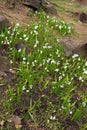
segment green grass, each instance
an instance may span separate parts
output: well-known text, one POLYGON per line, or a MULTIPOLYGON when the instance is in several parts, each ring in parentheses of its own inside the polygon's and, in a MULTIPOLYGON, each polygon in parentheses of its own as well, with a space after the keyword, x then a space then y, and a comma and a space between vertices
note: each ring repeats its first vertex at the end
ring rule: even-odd
POLYGON ((25 120, 31 119, 34 123, 36 127, 42 127, 46 126, 50 130, 54 129, 55 130, 64 130, 64 123, 68 118, 72 122, 78 122, 82 129, 84 126, 84 130, 87 126, 87 93, 84 89, 87 79, 87 61, 79 56, 78 54, 74 54, 68 59, 64 54, 63 48, 61 47, 60 43, 62 40, 63 36, 71 35, 74 29, 71 25, 63 21, 59 21, 55 18, 51 18, 43 12, 36 12, 35 17, 37 17, 40 22, 29 25, 24 29, 18 24, 13 28, 6 29, 5 31, 0 33, 0 47, 4 43, 8 44, 10 60, 10 63, 13 70, 16 66, 16 74, 17 80, 13 86, 8 85, 8 90, 6 96, 6 101, 3 102, 3 111, 8 112, 8 115, 13 114, 19 105, 22 111, 21 118, 25 120), (23 43, 25 47, 21 48, 17 50, 15 46, 16 42, 17 44, 23 43), (27 54, 26 47, 30 50, 27 54), (27 109, 27 113, 23 112, 27 109), (82 122, 85 120, 84 124, 82 122))

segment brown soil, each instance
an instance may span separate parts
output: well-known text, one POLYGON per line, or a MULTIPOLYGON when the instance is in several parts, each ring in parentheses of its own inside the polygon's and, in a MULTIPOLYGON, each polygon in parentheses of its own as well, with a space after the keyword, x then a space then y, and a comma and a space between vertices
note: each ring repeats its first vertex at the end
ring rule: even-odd
POLYGON ((5 4, 0 3, 0 13, 7 17, 13 25, 13 23, 19 23, 25 26, 25 25, 30 23, 31 21, 35 21, 35 18, 34 17, 32 18, 28 16, 27 15, 27 14, 29 10, 29 8, 20 4, 19 6, 19 4, 15 6, 17 7, 10 9, 9 5, 7 8, 5 4))

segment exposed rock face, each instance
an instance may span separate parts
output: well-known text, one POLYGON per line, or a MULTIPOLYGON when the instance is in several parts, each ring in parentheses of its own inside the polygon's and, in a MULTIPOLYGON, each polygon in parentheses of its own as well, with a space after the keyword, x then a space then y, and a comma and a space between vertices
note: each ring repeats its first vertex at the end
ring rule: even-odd
POLYGON ((0 15, 0 31, 2 31, 10 25, 9 21, 6 17, 1 14, 0 15))
POLYGON ((54 14, 52 15, 57 15, 57 10, 55 9, 53 5, 49 4, 45 7, 44 11, 47 13, 54 14))
POLYGON ((80 16, 80 18, 79 18, 81 22, 86 23, 87 23, 87 14, 85 13, 81 13, 80 16))
POLYGON ((23 4, 29 7, 30 8, 31 8, 35 11, 40 9, 42 7, 45 12, 55 15, 57 15, 57 11, 52 4, 49 4, 51 3, 46 0, 22 0, 22 4, 23 4), (42 6, 45 5, 44 7, 42 6))
POLYGON ((80 54, 80 55, 85 57, 86 59, 87 57, 87 42, 80 42, 73 39, 69 37, 65 37, 63 40, 63 42, 61 43, 64 48, 65 52, 65 54, 68 58, 69 57, 75 53, 80 54))
POLYGON ((38 10, 42 5, 43 4, 45 3, 45 0, 22 0, 22 3, 27 6, 33 8, 34 10, 38 10))
POLYGON ((74 12, 73 15, 74 13, 74 17, 75 17, 79 20, 81 21, 79 22, 86 23, 87 23, 87 13, 81 12, 74 12))

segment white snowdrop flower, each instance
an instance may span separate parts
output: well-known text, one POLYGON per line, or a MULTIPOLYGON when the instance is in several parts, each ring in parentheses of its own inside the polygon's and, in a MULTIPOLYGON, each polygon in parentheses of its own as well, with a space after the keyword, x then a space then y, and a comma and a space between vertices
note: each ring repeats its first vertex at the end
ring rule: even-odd
POLYGON ((39 44, 39 42, 40 41, 36 40, 36 44, 39 44))
POLYGON ((1 37, 4 37, 4 34, 2 34, 1 37))
POLYGON ((33 87, 32 83, 30 86, 30 89, 34 88, 33 87))
POLYGON ((40 53, 41 54, 44 52, 41 50, 40 53))
POLYGON ((2 44, 5 42, 1 41, 1 45, 2 44))
POLYGON ((47 20, 47 24, 49 21, 50 20, 47 20))
POLYGON ((10 34, 10 31, 8 31, 8 34, 10 34))
POLYGON ((53 58, 51 61, 51 64, 56 64, 55 60, 53 58))
POLYGON ((49 49, 50 49, 53 47, 51 46, 46 47, 49 49))
POLYGON ((70 85, 71 83, 69 80, 67 84, 70 85))
POLYGON ((35 64, 36 63, 32 62, 32 66, 35 66, 35 64))
POLYGON ((37 61, 38 60, 34 60, 35 64, 37 61))
POLYGON ((64 77, 65 75, 63 72, 62 76, 64 77))
POLYGON ((64 109, 64 106, 62 104, 61 109, 64 109))
POLYGON ((73 78, 72 76, 71 80, 75 79, 73 78))
POLYGON ((52 57, 52 54, 50 54, 50 57, 52 57))
POLYGON ((85 107, 86 106, 86 102, 82 102, 82 106, 85 107))
POLYGON ((64 88, 64 84, 63 83, 60 87, 60 88, 64 88))
POLYGON ((85 66, 87 66, 87 60, 85 63, 85 66))
POLYGON ((49 72, 48 68, 46 71, 49 72))
POLYGON ((29 38, 27 37, 23 40, 27 41, 29 38))
POLYGON ((45 67, 45 70, 47 70, 47 67, 45 67))
POLYGON ((34 29, 37 29, 38 27, 39 26, 35 26, 34 29))
POLYGON ((83 79, 80 75, 79 80, 83 82, 83 79))
POLYGON ((30 90, 26 90, 27 94, 29 91, 30 90))
POLYGON ((58 44, 60 41, 60 39, 57 39, 58 44))
POLYGON ((58 25, 57 23, 55 27, 58 27, 58 25))
POLYGON ((59 110, 62 111, 61 107, 59 110))
POLYGON ((49 63, 51 59, 49 57, 47 60, 47 63, 49 63))
POLYGON ((14 61, 10 60, 10 64, 14 63, 12 62, 14 61))
POLYGON ((78 61, 80 61, 81 60, 79 56, 78 61))
MULTIPOLYGON (((57 57, 60 58, 60 54, 59 53, 57 57)), ((62 58, 61 57, 61 59, 62 59, 62 58)))
POLYGON ((43 46, 44 49, 48 48, 46 47, 48 46, 43 46))
POLYGON ((25 39, 27 37, 25 33, 23 36, 25 39))
POLYGON ((47 15, 47 18, 49 18, 49 15, 47 15))
POLYGON ((49 71, 46 66, 45 69, 48 73, 49 71))
POLYGON ((82 66, 78 66, 78 69, 82 68, 80 67, 82 66))
POLYGON ((27 58, 23 57, 23 61, 27 60, 25 59, 27 58))
POLYGON ((22 37, 18 38, 21 40, 22 40, 22 37))
POLYGON ((60 31, 62 28, 62 26, 60 24, 59 27, 60 31))
POLYGON ((50 116, 50 120, 56 120, 56 117, 54 116, 50 116))
POLYGON ((71 26, 68 26, 69 31, 71 28, 71 26))
POLYGON ((60 65, 60 61, 59 62, 58 60, 57 65, 60 65))
POLYGON ((11 99, 10 97, 9 101, 13 100, 11 99))
POLYGON ((28 65, 31 63, 27 62, 27 66, 28 65))
POLYGON ((56 72, 57 72, 60 70, 58 69, 53 70, 56 72))
POLYGON ((71 30, 68 30, 68 33, 71 33, 71 30))
POLYGON ((40 68, 42 66, 41 62, 40 64, 40 68))
POLYGON ((74 112, 70 111, 70 115, 74 114, 72 113, 74 112))
POLYGON ((14 33, 12 33, 11 36, 14 36, 14 33))
POLYGON ((17 51, 20 52, 21 52, 21 48, 17 51))
POLYGON ((10 48, 11 51, 13 48, 10 48))
POLYGON ((16 24, 17 28, 20 24, 18 23, 16 24))
POLYGON ((85 69, 84 68, 83 74, 87 74, 87 70, 85 69))
POLYGON ((24 87, 23 85, 22 90, 26 90, 25 85, 24 87))
POLYGON ((35 29, 34 32, 37 36, 38 34, 38 33, 35 29))
POLYGON ((30 33, 31 34, 33 34, 32 30, 30 33))
POLYGON ((59 52, 58 48, 56 51, 56 54, 60 53, 59 52))
POLYGON ((59 82, 62 78, 62 76, 59 76, 59 82))
POLYGON ((12 72, 12 69, 10 67, 9 71, 12 72))
POLYGON ((37 46, 37 44, 35 44, 34 47, 35 49, 37 46))
POLYGON ((45 59, 43 59, 43 66, 45 63, 45 59))
POLYGON ((17 30, 16 34, 19 35, 20 33, 21 32, 17 30))
POLYGON ((71 57, 74 58, 75 58, 79 56, 78 54, 75 54, 71 57))
POLYGON ((52 84, 56 84, 58 82, 54 81, 53 80, 52 84))
POLYGON ((67 69, 67 66, 64 66, 64 69, 67 69))
POLYGON ((11 41, 10 39, 9 43, 13 42, 11 41))

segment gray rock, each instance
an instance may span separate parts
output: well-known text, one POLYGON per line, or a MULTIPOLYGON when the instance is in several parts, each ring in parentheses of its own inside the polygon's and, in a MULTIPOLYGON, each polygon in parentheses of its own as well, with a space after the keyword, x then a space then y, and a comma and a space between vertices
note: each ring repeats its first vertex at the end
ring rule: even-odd
POLYGON ((0 15, 0 31, 6 30, 4 29, 8 27, 10 26, 10 22, 9 21, 6 17, 1 14, 0 15))
POLYGON ((74 39, 69 37, 65 37, 62 42, 63 43, 61 43, 64 49, 65 53, 66 56, 69 57, 75 53, 76 53, 86 58, 87 58, 87 41, 85 42, 78 41, 74 39))
POLYGON ((45 12, 47 12, 48 13, 56 16, 57 15, 57 11, 53 5, 49 4, 47 6, 46 4, 45 10, 44 8, 45 12))
POLYGON ((83 12, 80 14, 80 16, 79 20, 84 23, 87 23, 87 14, 83 12))
POLYGON ((43 0, 22 0, 22 4, 23 4, 32 8, 34 9, 32 10, 36 10, 40 9, 40 8, 42 5, 42 3, 43 5, 45 1, 43 0))

